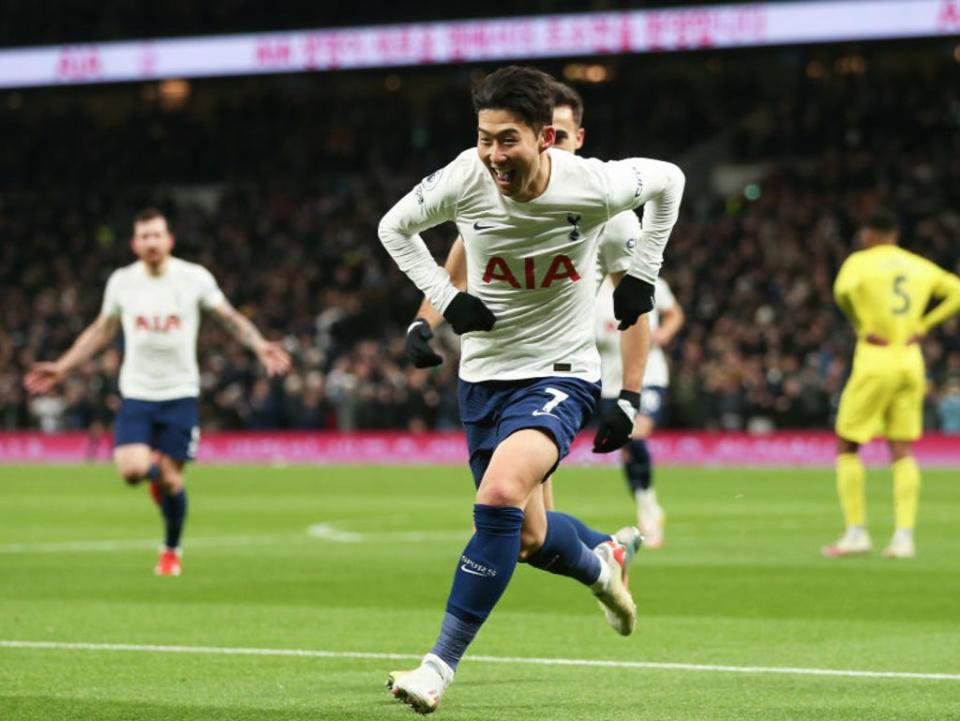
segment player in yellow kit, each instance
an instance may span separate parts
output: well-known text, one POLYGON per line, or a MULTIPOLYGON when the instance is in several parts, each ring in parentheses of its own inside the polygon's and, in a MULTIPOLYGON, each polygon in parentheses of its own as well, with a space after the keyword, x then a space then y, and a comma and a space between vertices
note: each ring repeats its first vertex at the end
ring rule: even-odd
POLYGON ((865 520, 864 468, 858 454, 859 446, 880 435, 887 439, 891 451, 894 485, 896 530, 883 555, 888 558, 909 558, 915 555, 913 532, 921 477, 912 452, 912 442, 922 436, 922 410, 926 381, 920 342, 928 331, 960 310, 960 278, 923 258, 898 247, 899 233, 896 218, 886 210, 876 211, 859 231, 865 249, 854 253, 843 263, 834 285, 835 301, 854 326, 857 336, 852 372, 841 398, 836 425, 838 452, 836 467, 837 486, 847 530, 836 543, 823 548, 823 555, 835 557, 867 553, 872 547, 865 520), (926 311, 931 299, 941 299, 930 311, 926 311))

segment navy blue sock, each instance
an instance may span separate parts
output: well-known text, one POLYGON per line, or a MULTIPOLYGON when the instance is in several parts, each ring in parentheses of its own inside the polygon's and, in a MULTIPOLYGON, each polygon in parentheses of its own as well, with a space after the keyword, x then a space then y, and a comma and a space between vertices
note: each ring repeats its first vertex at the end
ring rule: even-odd
POLYGON ((565 517, 575 528, 578 538, 587 546, 592 549, 601 543, 611 540, 610 534, 605 534, 591 528, 576 517, 565 513, 551 511, 547 511, 548 527, 554 517, 561 516, 565 517))
POLYGON ((146 474, 146 478, 151 482, 156 482, 159 478, 159 468, 158 464, 154 463, 150 465, 146 474))
POLYGON ((177 548, 180 544, 180 540, 187 510, 187 498, 185 489, 181 489, 177 494, 169 495, 163 495, 161 501, 161 510, 165 521, 166 533, 165 545, 169 548, 177 548))
MULTIPOLYGON (((548 512, 548 521, 546 537, 543 546, 526 560, 528 564, 549 572, 573 578, 587 585, 591 585, 598 580, 601 572, 601 560, 578 536, 576 527, 567 514, 548 512)), ((609 535, 602 539, 609 540, 609 535)))
POLYGON ((471 643, 481 627, 481 623, 462 620, 448 612, 444 616, 439 637, 431 652, 443 659, 455 671, 458 664, 470 643, 471 643))
POLYGON ((461 623, 444 623, 438 640, 433 652, 454 668, 471 640, 503 594, 515 568, 520 549, 520 533, 524 515, 522 510, 512 507, 475 504, 474 509, 475 532, 458 560, 452 587, 446 607, 446 613, 461 623))
POLYGON ((652 460, 646 442, 639 439, 631 439, 627 445, 629 457, 625 464, 624 468, 628 484, 634 493, 639 490, 648 490, 652 485, 652 460))

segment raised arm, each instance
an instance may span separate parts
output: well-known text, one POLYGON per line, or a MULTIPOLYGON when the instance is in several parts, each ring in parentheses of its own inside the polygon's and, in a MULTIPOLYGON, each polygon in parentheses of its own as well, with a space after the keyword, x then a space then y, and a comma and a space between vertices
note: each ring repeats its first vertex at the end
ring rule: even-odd
POLYGON ((224 298, 211 309, 218 318, 235 339, 254 352, 271 377, 284 374, 289 371, 291 364, 290 356, 279 343, 266 340, 252 322, 245 316, 238 311, 224 298))
POLYGON ((40 394, 47 393, 75 368, 91 358, 115 337, 119 327, 119 318, 101 313, 94 322, 85 329, 66 352, 55 362, 37 362, 24 378, 24 386, 31 394, 40 394))

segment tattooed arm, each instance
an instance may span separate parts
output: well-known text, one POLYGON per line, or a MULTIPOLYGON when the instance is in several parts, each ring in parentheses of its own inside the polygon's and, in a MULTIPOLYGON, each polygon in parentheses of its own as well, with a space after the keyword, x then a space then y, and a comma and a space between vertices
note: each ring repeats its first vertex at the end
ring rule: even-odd
POLYGON ((281 375, 286 373, 291 367, 291 360, 289 355, 279 343, 266 340, 251 321, 232 306, 225 298, 224 300, 213 308, 214 313, 234 337, 245 346, 254 352, 267 371, 269 376, 281 375))

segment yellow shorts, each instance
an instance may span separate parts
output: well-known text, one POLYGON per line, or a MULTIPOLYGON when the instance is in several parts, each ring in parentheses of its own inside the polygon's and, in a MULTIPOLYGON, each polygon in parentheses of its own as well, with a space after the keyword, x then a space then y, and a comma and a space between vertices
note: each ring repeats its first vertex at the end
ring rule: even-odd
POLYGON ((912 441, 921 438, 923 429, 923 403, 926 387, 924 365, 919 352, 898 352, 894 350, 867 349, 864 353, 858 346, 851 375, 842 393, 836 423, 837 436, 862 445, 879 436, 892 440, 912 441))

